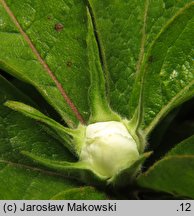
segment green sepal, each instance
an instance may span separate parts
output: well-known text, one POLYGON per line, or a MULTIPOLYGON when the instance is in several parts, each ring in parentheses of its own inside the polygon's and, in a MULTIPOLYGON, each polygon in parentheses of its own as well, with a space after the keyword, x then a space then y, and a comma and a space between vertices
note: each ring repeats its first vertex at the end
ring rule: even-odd
POLYGON ((67 128, 60 124, 54 120, 45 115, 38 110, 30 106, 20 102, 14 101, 7 101, 3 104, 6 106, 12 109, 13 110, 20 112, 26 116, 36 120, 40 122, 45 124, 53 129, 57 136, 59 136, 63 142, 63 145, 69 149, 75 156, 78 156, 80 147, 76 145, 79 142, 72 142, 73 138, 79 137, 80 133, 79 129, 73 129, 67 128))
POLYGON ((124 119, 124 123, 130 133, 133 137, 137 144, 138 148, 138 149, 141 155, 144 152, 146 144, 146 136, 144 134, 142 128, 141 130, 141 126, 143 119, 144 115, 143 117, 144 110, 143 112, 143 90, 141 86, 140 88, 139 99, 138 104, 132 117, 130 120, 131 121, 125 120, 124 119))
POLYGON ((99 185, 104 186, 106 183, 107 177, 105 177, 93 172, 87 164, 82 162, 74 162, 60 161, 56 161, 44 158, 41 157, 27 151, 21 151, 21 153, 31 159, 36 163, 52 170, 60 173, 64 175, 64 177, 67 177, 72 178, 85 183, 89 185, 99 185))
POLYGON ((95 29, 95 22, 93 19, 90 9, 88 7, 87 11, 88 23, 88 29, 87 40, 89 69, 90 73, 91 84, 89 90, 89 96, 91 112, 89 123, 101 122, 110 121, 118 121, 121 119, 119 115, 112 111, 109 105, 106 94, 106 88, 102 61, 100 58, 102 50, 100 48, 97 39, 98 41, 98 34, 95 29))
POLYGON ((120 122, 124 124, 135 141, 137 145, 139 153, 142 154, 143 154, 144 151, 146 146, 147 141, 146 140, 146 135, 145 137, 143 130, 138 126, 139 127, 135 127, 136 124, 139 120, 136 118, 138 114, 137 113, 136 111, 134 118, 133 117, 130 121, 126 119, 122 119, 120 122))
POLYGON ((108 180, 108 183, 113 185, 115 187, 121 187, 132 184, 134 181, 137 175, 139 171, 140 173, 141 167, 144 162, 152 153, 153 152, 147 152, 143 154, 142 154, 137 161, 136 161, 129 167, 126 168, 122 170, 116 175, 112 177, 112 178, 108 180))

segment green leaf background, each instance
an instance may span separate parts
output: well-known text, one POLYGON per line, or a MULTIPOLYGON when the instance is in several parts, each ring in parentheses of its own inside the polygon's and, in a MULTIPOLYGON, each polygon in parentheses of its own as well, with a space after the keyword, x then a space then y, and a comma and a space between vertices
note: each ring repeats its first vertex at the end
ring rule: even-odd
MULTIPOLYGON (((22 0, 18 1, 10 0, 0 0, 0 68, 15 77, 35 87, 45 99, 57 112, 68 126, 74 128, 80 123, 88 123, 94 101, 90 100, 95 94, 91 87, 96 85, 91 79, 96 69, 101 75, 98 79, 107 86, 98 84, 96 88, 102 93, 102 100, 96 99, 99 103, 107 100, 110 104, 106 104, 105 109, 109 106, 122 117, 130 119, 139 105, 142 113, 141 128, 146 135, 150 135, 155 126, 174 108, 193 97, 194 91, 194 69, 193 64, 194 48, 194 4, 193 0, 176 1, 172 0, 147 0, 143 1, 121 0, 106 0, 102 1, 92 0, 83 1, 69 0, 44 1, 36 0, 22 0), (88 24, 88 10, 89 10, 93 29, 88 24)), ((43 168, 37 167, 19 153, 23 150, 28 150, 42 157, 63 160, 73 160, 72 157, 59 141, 48 135, 40 124, 4 107, 3 103, 7 100, 17 100, 35 106, 35 104, 1 77, 0 82, 0 151, 1 165, 0 178, 2 183, 0 187, 0 199, 63 199, 67 198, 100 199, 107 198, 104 194, 90 187, 80 188, 79 183, 67 179, 63 176, 43 170, 43 168), (83 193, 78 196, 80 189, 83 193)), ((180 143, 174 155, 170 155, 173 151, 137 179, 140 186, 193 198, 194 191, 187 188, 193 187, 193 152, 190 146, 188 152, 180 143), (189 153, 185 155, 179 154, 179 150, 189 153), (175 179, 181 180, 173 185, 175 179)), ((193 144, 193 138, 188 142, 193 144)))

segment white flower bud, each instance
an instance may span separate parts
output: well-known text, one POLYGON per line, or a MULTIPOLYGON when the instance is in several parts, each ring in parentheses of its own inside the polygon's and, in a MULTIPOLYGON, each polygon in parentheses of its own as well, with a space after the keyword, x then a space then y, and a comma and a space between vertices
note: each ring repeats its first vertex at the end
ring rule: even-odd
POLYGON ((123 169, 128 167, 134 163, 139 157, 139 153, 137 147, 137 145, 135 141, 128 131, 126 127, 120 122, 112 121, 107 122, 100 122, 88 125, 86 129, 86 138, 85 143, 82 148, 80 155, 80 160, 87 163, 93 170, 95 172, 103 176, 110 178, 118 173, 123 169))

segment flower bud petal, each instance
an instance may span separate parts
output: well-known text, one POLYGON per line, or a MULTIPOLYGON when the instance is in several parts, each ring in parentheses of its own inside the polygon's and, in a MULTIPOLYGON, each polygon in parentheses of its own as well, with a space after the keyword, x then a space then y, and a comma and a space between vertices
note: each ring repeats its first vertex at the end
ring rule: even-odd
POLYGON ((118 173, 123 169, 129 166, 135 162, 139 157, 139 153, 137 147, 137 145, 135 141, 128 131, 124 124, 120 122, 112 121, 107 122, 100 122, 88 125, 86 129, 86 137, 85 144, 82 148, 80 156, 80 160, 86 162, 93 170, 95 172, 108 178, 112 177, 118 173))

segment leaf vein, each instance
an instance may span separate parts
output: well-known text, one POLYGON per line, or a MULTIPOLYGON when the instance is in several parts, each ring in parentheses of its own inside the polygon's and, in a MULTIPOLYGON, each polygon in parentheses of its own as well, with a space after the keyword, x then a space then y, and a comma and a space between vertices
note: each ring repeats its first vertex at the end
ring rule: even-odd
POLYGON ((149 5, 149 0, 146 0, 145 5, 143 20, 142 34, 141 45, 140 49, 139 56, 136 67, 136 74, 139 73, 141 66, 142 60, 143 62, 144 51, 146 39, 146 24, 148 11, 149 5))
POLYGON ((0 0, 1 3, 4 8, 19 31, 25 40, 28 44, 34 54, 47 73, 54 82, 56 86, 66 102, 73 112, 78 120, 82 123, 84 124, 85 122, 83 118, 76 107, 67 94, 64 89, 62 85, 59 81, 46 63, 42 58, 38 52, 34 45, 27 34, 25 33, 17 19, 9 7, 4 0, 0 0))

